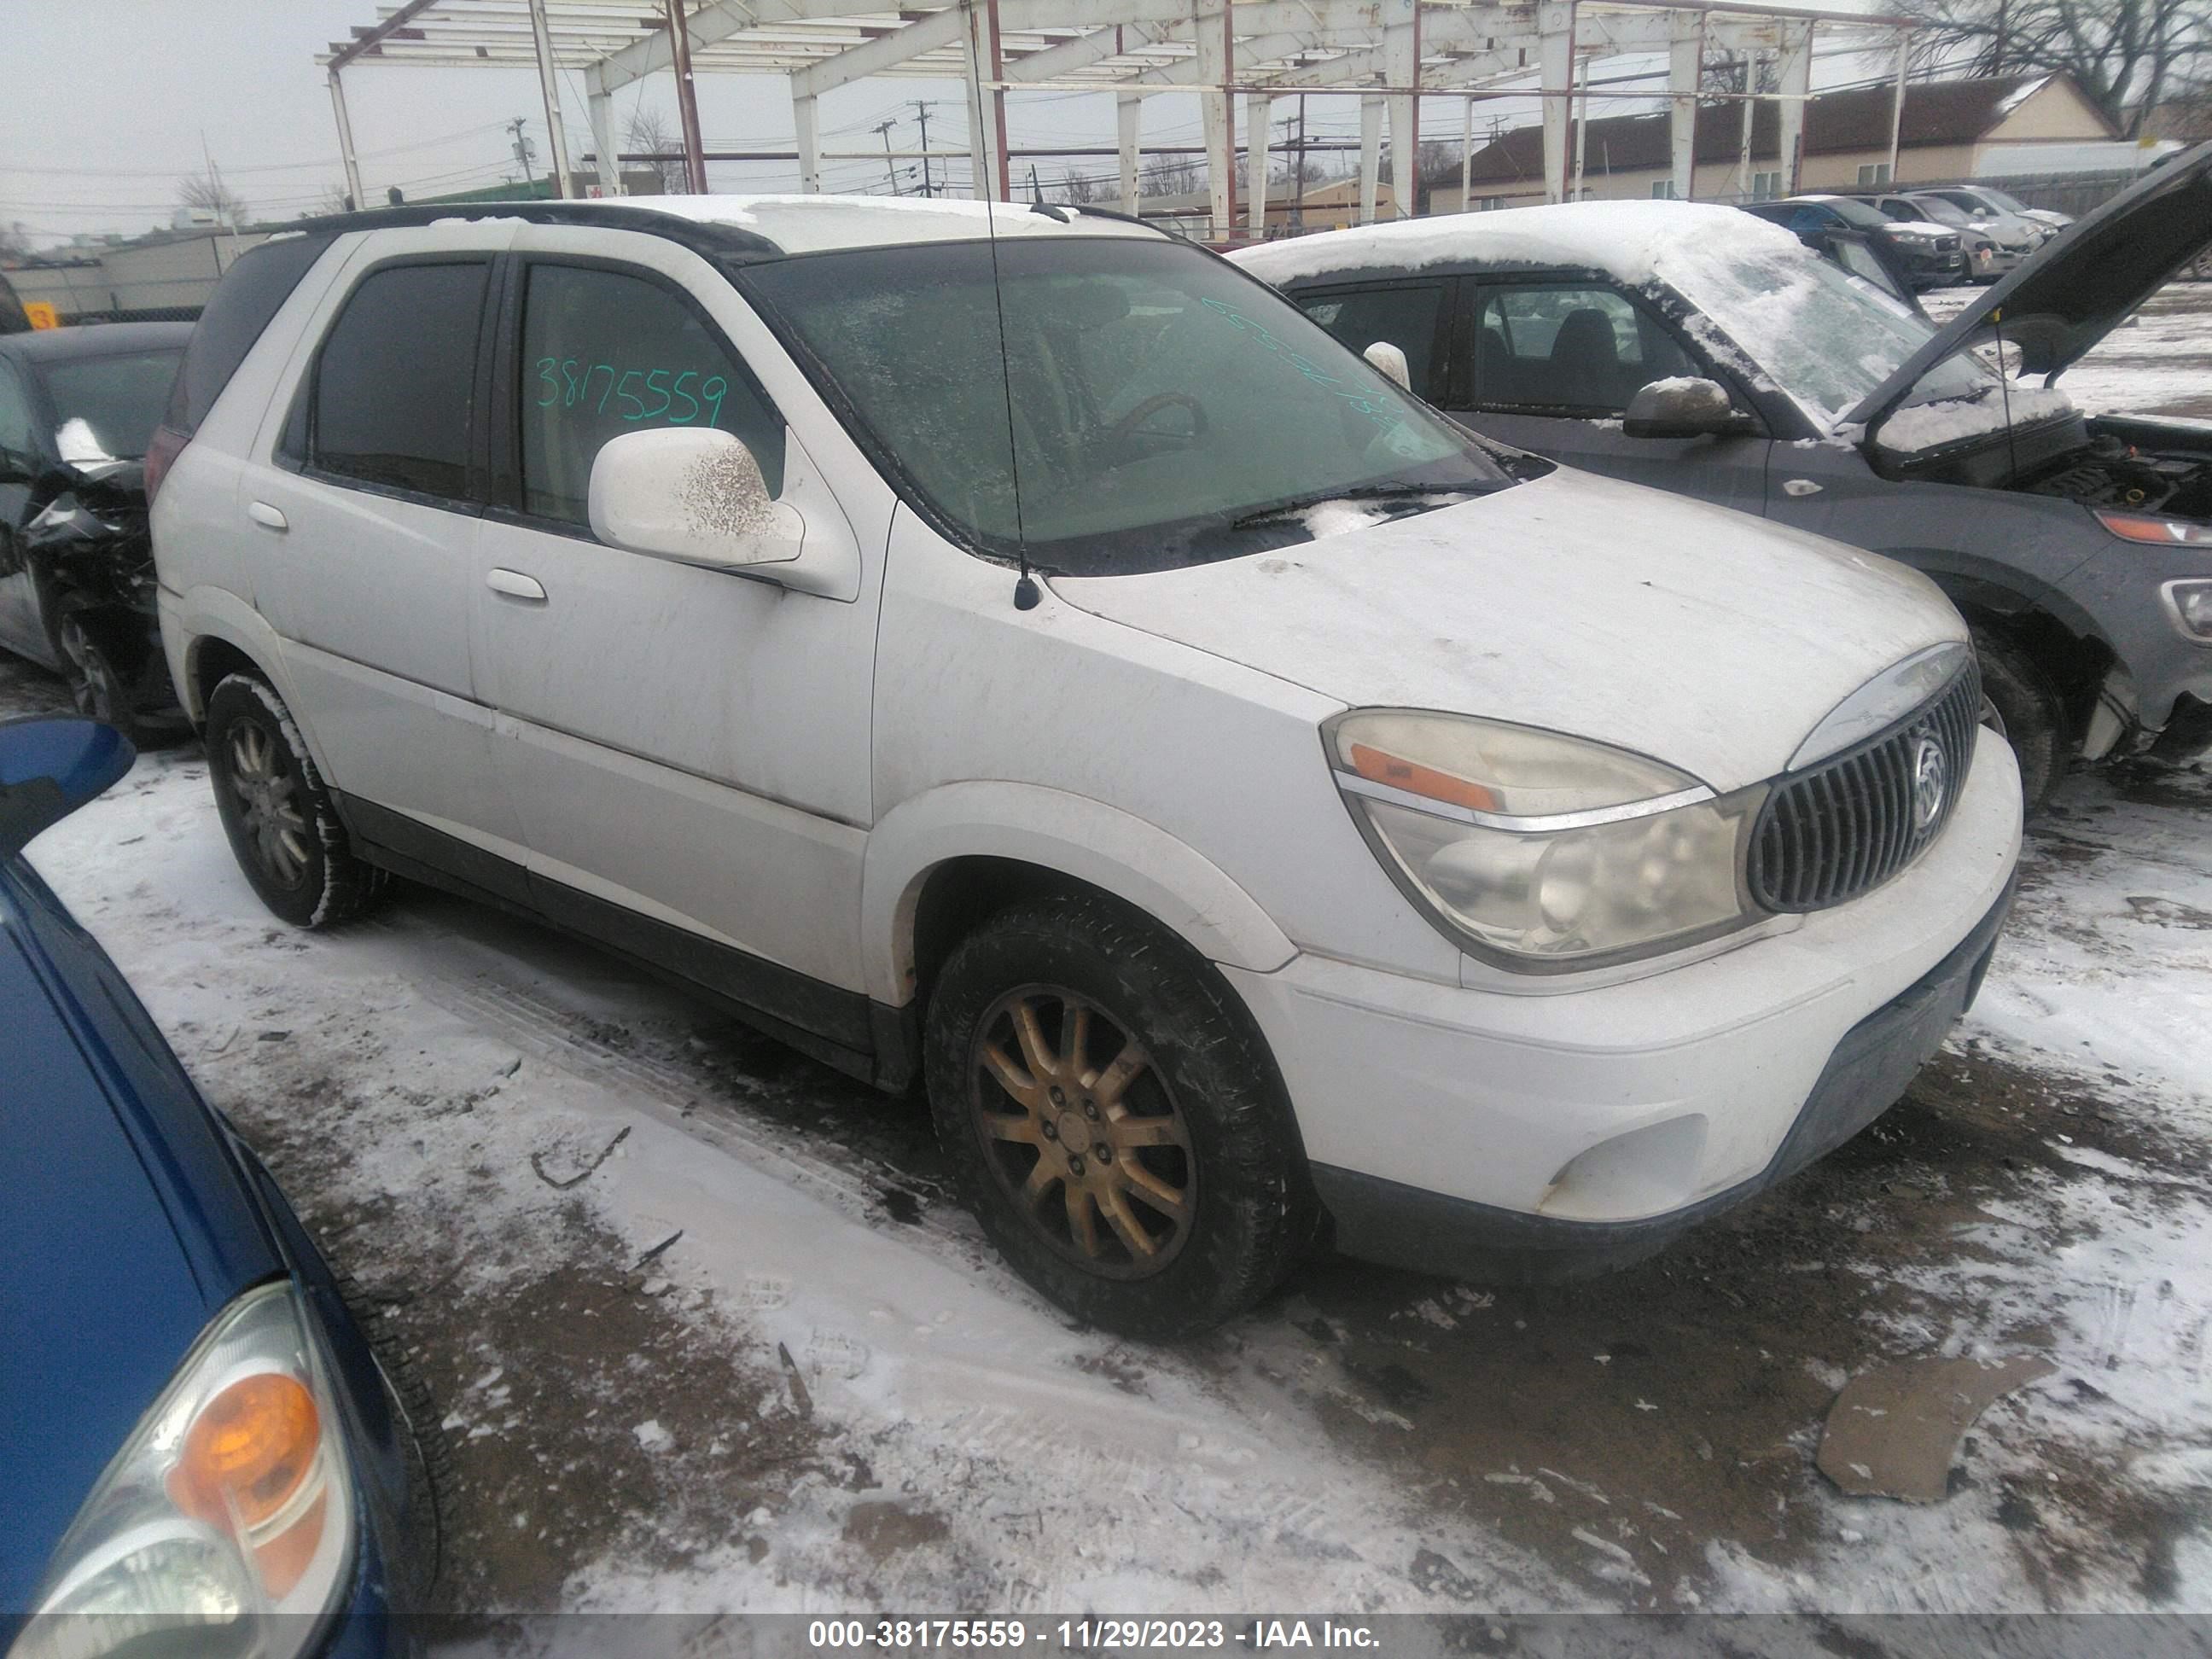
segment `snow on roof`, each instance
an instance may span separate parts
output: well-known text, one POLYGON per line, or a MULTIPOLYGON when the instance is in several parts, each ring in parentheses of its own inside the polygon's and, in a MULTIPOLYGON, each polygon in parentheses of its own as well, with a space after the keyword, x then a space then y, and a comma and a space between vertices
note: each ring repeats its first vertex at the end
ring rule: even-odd
POLYGON ((1624 201, 1569 204, 1406 220, 1275 241, 1235 251, 1229 256, 1263 279, 1279 286, 1339 273, 1468 264, 1593 269, 1632 285, 1662 281, 1695 299, 1698 276, 1720 258, 1756 261, 1814 258, 1790 232, 1732 207, 1659 201, 1624 201))
MULTIPOLYGON (((726 225, 755 233, 793 254, 870 246, 1053 234, 1121 237, 1158 236, 1162 233, 1110 217, 1084 215, 1061 208, 1065 221, 1018 204, 938 198, 795 194, 623 197, 566 203, 569 210, 642 210, 697 222, 726 225)), ((497 216, 497 206, 485 204, 481 212, 459 216, 497 216)))
POLYGON ((2044 76, 2027 82, 2002 97, 1996 106, 1996 114, 2000 118, 2009 114, 2048 84, 2051 76, 2044 76))

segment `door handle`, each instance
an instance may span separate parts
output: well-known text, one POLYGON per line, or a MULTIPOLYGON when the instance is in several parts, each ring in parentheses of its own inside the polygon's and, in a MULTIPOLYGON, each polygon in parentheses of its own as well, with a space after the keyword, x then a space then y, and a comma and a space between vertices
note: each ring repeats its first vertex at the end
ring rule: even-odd
POLYGON ((1813 480, 1802 478, 1792 478, 1784 482, 1782 487, 1786 495, 1795 497, 1804 497, 1820 493, 1823 487, 1813 480))
POLYGON ((548 599, 545 590, 538 580, 522 573, 502 568, 493 568, 486 574, 486 584, 493 592, 526 601, 543 603, 548 599))
POLYGON ((278 532, 285 532, 289 526, 286 516, 280 509, 267 502, 257 500, 250 502, 246 510, 249 519, 257 525, 278 532))

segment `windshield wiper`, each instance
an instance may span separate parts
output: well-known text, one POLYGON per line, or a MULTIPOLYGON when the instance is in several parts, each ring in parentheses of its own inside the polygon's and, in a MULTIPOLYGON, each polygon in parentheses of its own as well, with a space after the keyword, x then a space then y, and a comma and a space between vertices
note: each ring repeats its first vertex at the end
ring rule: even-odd
POLYGON ((1338 501, 1401 501, 1419 498, 1468 496, 1482 492, 1468 486, 1445 486, 1389 483, 1356 486, 1323 492, 1249 512, 1231 521, 1230 529, 1239 530, 1296 516, 1316 507, 1338 501))

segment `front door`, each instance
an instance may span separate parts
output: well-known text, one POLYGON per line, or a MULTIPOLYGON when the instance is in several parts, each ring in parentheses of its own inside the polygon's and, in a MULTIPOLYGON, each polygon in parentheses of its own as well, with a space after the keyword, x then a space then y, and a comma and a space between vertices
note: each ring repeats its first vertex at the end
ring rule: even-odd
POLYGON ((1630 438, 1621 426, 1633 393, 1650 381, 1674 377, 1711 377, 1663 319, 1618 288, 1587 279, 1504 279, 1467 283, 1462 295, 1469 324, 1460 336, 1467 343, 1451 412, 1478 431, 1571 465, 1757 514, 1763 507, 1769 440, 1750 435, 1669 439, 1630 438))
POLYGON ((472 598, 483 691, 496 709, 504 765, 529 847, 532 890, 542 906, 817 1031, 859 1015, 848 1046, 866 1044, 864 1004, 806 1006, 809 981, 859 991, 859 872, 871 810, 869 712, 882 544, 863 551, 836 495, 748 361, 769 364, 789 395, 810 396, 765 329, 707 262, 662 238, 550 225, 522 233, 503 314, 500 435, 506 495, 486 514, 472 598), (854 591, 830 596, 788 590, 766 580, 639 556, 600 543, 588 523, 589 479, 599 447, 617 434, 661 425, 713 426, 738 435, 752 452, 772 492, 800 514, 810 547, 849 553, 854 591))

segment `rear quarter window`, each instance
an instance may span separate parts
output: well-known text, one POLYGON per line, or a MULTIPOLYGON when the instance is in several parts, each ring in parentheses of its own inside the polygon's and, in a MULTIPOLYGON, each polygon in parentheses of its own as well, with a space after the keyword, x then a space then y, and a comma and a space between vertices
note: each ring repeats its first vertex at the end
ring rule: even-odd
POLYGON ((171 393, 164 425, 187 436, 194 433, 269 323, 304 276, 336 239, 335 232, 273 240, 244 253, 223 276, 193 331, 171 393))

